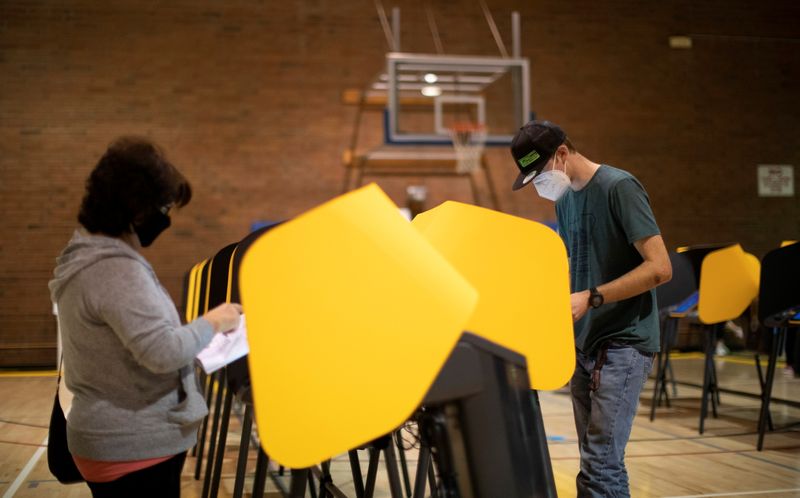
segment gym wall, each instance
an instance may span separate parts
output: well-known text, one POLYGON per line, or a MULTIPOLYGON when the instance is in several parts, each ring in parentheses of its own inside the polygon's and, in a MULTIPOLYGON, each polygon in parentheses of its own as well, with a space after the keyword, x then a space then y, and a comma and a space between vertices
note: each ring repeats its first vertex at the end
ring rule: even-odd
MULTIPOLYGON (((53 2, 6 0, 0 3, 0 210, 0 366, 54 365, 56 332, 47 287, 56 257, 74 228, 84 180, 110 141, 123 134, 145 135, 156 141, 191 181, 196 195, 191 204, 173 217, 173 226, 145 253, 174 299, 179 302, 183 273, 197 261, 247 234, 252 221, 289 218, 340 193, 344 171, 339 157, 349 143, 356 108, 341 103, 343 90, 363 87, 382 70, 387 47, 373 1, 305 0, 286 2, 256 0, 143 2, 130 0, 53 2)), ((638 0, 487 2, 510 50, 510 11, 522 15, 522 54, 531 60, 531 101, 536 116, 560 123, 587 157, 629 170, 645 184, 669 248, 692 243, 737 241, 759 257, 785 239, 800 238, 800 204, 796 198, 758 198, 756 179, 757 164, 800 164, 797 129, 800 113, 797 84, 800 79, 800 3, 791 0, 764 2, 739 0, 642 2, 638 0), (691 35, 692 49, 672 49, 667 40, 673 35, 691 35)), ((477 0, 430 1, 446 53, 498 55, 477 0)), ((510 192, 515 169, 506 150, 492 150, 488 157, 503 211, 537 220, 553 220, 553 207, 530 190, 510 192)), ((412 52, 435 52, 422 1, 396 1, 402 14, 402 50, 412 52)), ((467 181, 429 180, 428 208, 448 199, 471 201, 467 181)), ((366 116, 360 142, 366 147, 381 143, 381 116, 366 116)), ((380 185, 402 206, 407 178, 381 180, 380 185)))

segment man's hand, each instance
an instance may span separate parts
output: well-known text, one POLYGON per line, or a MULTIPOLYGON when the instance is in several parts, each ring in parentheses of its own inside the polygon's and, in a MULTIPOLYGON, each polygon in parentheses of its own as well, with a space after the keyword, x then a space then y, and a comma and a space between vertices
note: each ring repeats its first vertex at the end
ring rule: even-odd
POLYGON ((573 322, 576 322, 584 316, 588 310, 589 304, 590 290, 585 290, 571 294, 571 305, 573 322))

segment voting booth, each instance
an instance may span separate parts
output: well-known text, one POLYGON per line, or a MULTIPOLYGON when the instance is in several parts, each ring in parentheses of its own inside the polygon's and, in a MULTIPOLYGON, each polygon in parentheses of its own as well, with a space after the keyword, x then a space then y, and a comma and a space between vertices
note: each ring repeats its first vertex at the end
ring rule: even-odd
POLYGON ((772 397, 772 391, 778 357, 785 344, 788 327, 800 327, 800 243, 790 243, 773 250, 765 255, 761 264, 758 321, 772 333, 766 377, 762 385, 762 400, 759 414, 757 450, 762 450, 767 426, 773 429, 769 409, 772 397))
POLYGON ((379 454, 384 453, 392 496, 411 495, 412 487, 400 448, 401 483, 392 434, 409 421, 419 425, 420 459, 413 485, 413 496, 424 496, 426 487, 449 496, 495 496, 499 488, 505 496, 556 496, 536 389, 558 389, 568 381, 575 364, 566 251, 558 235, 543 225, 475 206, 449 202, 425 213, 409 224, 381 190, 373 184, 340 197, 280 225, 267 227, 193 268, 187 278, 187 320, 210 308, 220 298, 243 302, 251 353, 226 368, 227 384, 221 377, 205 385, 213 414, 203 496, 215 496, 231 396, 245 403, 245 412, 234 496, 241 496, 249 435, 254 421, 259 449, 253 495, 262 495, 270 461, 293 471, 286 495, 301 496, 316 483, 335 494, 328 463, 335 455, 350 453, 356 496, 372 496, 379 454), (369 451, 370 463, 364 483, 356 454, 361 449, 369 451), (550 263, 542 269, 525 263, 533 252, 550 263))
POLYGON ((669 380, 672 384, 673 396, 677 395, 676 383, 672 369, 670 350, 674 345, 677 337, 679 320, 696 308, 698 299, 697 288, 697 278, 690 259, 686 254, 672 251, 669 255, 672 271, 672 279, 665 284, 656 287, 656 301, 659 307, 660 329, 660 350, 655 359, 655 379, 650 416, 652 422, 655 418, 656 408, 661 406, 662 400, 670 408, 670 396, 666 386, 669 380))

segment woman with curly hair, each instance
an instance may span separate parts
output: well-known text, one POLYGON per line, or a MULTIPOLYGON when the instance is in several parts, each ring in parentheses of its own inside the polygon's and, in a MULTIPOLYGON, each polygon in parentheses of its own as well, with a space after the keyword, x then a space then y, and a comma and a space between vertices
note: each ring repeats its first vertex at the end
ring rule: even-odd
POLYGON ((67 422, 68 446, 94 497, 157 496, 180 496, 180 476, 187 450, 196 443, 198 425, 208 411, 194 372, 193 359, 210 342, 214 334, 235 329, 242 309, 238 304, 223 304, 183 327, 175 306, 142 253, 170 224, 170 209, 185 206, 191 199, 191 185, 155 145, 144 139, 127 137, 113 142, 89 176, 78 219, 83 228, 77 229, 59 257, 50 286, 52 300, 58 304, 67 387, 74 395, 67 422))

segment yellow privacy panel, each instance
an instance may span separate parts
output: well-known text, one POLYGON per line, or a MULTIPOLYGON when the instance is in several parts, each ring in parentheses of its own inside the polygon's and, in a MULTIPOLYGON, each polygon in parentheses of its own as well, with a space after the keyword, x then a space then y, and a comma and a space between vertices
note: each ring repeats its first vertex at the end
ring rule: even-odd
POLYGON ((192 295, 191 316, 189 319, 187 316, 187 322, 195 319, 201 315, 199 308, 199 304, 202 285, 202 274, 205 267, 209 260, 204 260, 196 265, 194 269, 194 277, 192 289, 192 295))
POLYGON ((799 241, 793 240, 785 240, 784 242, 783 240, 780 247, 785 247, 796 243, 799 241))
POLYGON ((698 313, 700 320, 707 324, 719 323, 736 318, 741 314, 758 294, 760 264, 755 256, 745 253, 739 244, 714 251, 705 256, 702 263, 699 290, 698 313))
POLYGON ((371 185, 335 199, 265 233, 245 252, 240 271, 240 292, 248 323, 249 361, 259 433, 265 452, 283 465, 294 468, 310 466, 386 434, 404 422, 418 406, 457 341, 477 302, 477 292, 399 212, 397 208, 377 186, 371 185))
POLYGON ((189 277, 187 281, 186 291, 186 306, 184 312, 185 323, 190 323, 194 318, 194 303, 195 285, 197 270, 201 263, 196 263, 189 272, 189 277))
POLYGON ((574 370, 574 337, 571 313, 568 261, 563 242, 553 230, 541 224, 480 207, 449 201, 416 217, 413 223, 430 241, 472 284, 480 294, 478 305, 467 326, 469 330, 526 356, 531 386, 535 389, 558 389, 568 381, 574 370))

